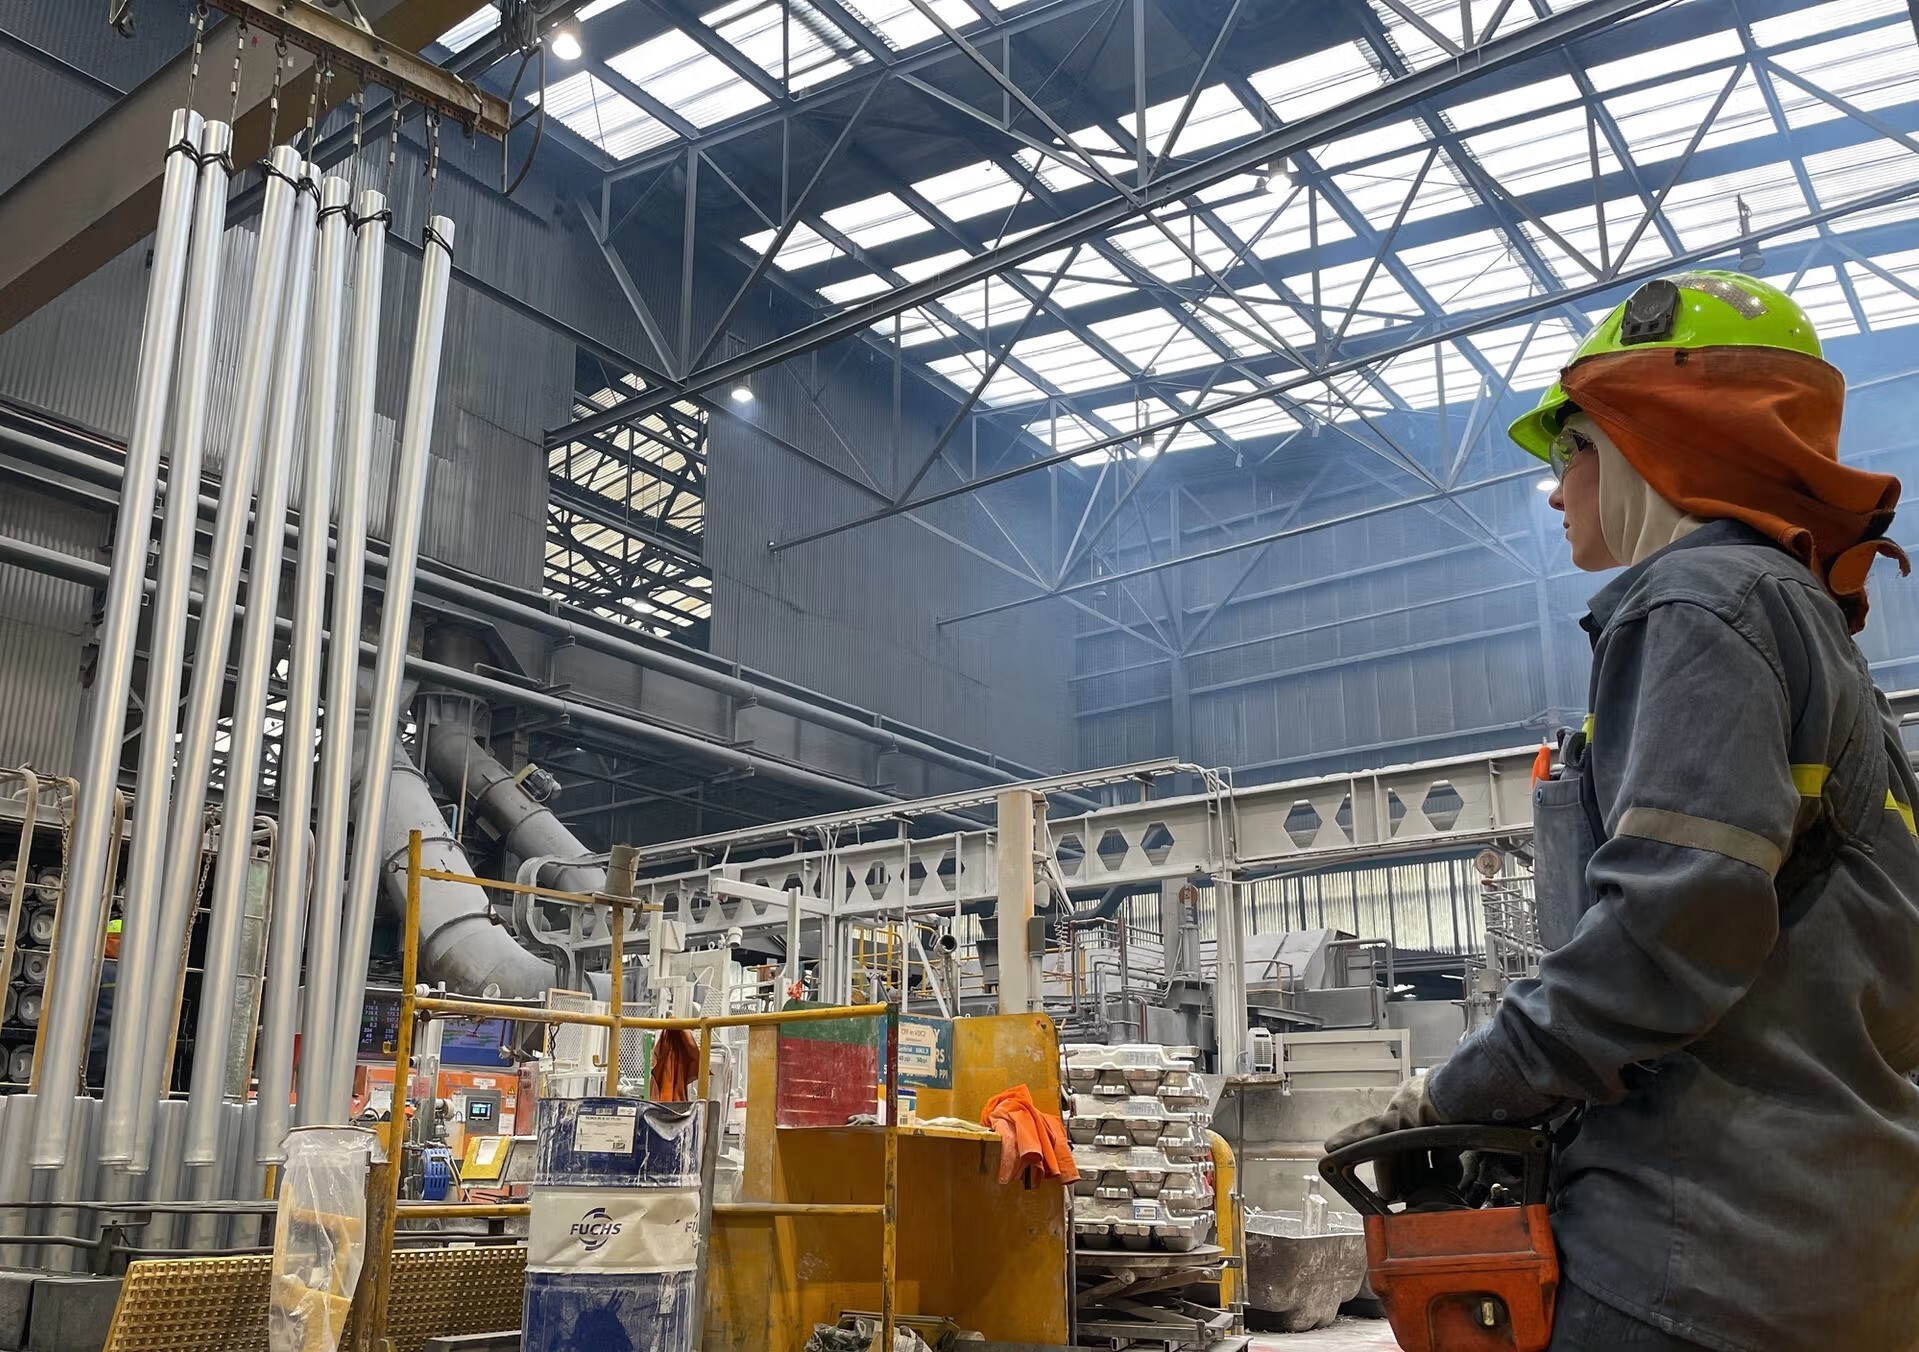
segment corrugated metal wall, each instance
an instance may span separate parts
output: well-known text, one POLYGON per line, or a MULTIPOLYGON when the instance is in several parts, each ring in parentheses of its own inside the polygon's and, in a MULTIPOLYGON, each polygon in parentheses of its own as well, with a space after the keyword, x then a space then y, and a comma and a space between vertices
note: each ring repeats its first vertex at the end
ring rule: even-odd
MULTIPOLYGON (((6 667, 5 694, 0 700, 0 764, 29 764, 44 774, 69 774, 75 769, 76 743, 87 696, 81 682, 89 644, 93 595, 91 589, 12 566, 0 565, 0 655, 6 667)), ((102 514, 7 484, 0 492, 0 534, 92 560, 100 558, 108 525, 102 514)))
MULTIPOLYGON (((1071 632, 1037 608, 941 628, 937 619, 1035 590, 902 517, 775 554, 766 542, 871 512, 877 503, 789 455, 731 419, 717 418, 710 429, 707 552, 715 583, 713 651, 1043 769, 1071 765, 1075 752, 1067 684, 1071 660, 1071 632)), ((891 491, 903 483, 939 433, 938 414, 908 403, 896 447, 888 367, 860 352, 847 361, 820 398, 832 428, 799 382, 804 371, 782 368, 755 376, 754 422, 891 491)), ((998 557, 1017 559, 1017 553, 974 503, 962 501, 928 510, 929 521, 998 557)), ((1044 528, 1021 506, 1025 496, 1007 494, 991 503, 1014 537, 1044 528)))
MULTIPOLYGON (((1204 622, 1181 672, 1166 655, 1116 625, 1080 618, 1074 683, 1081 761, 1088 766, 1166 754, 1238 769, 1242 783, 1401 763, 1526 742, 1579 716, 1586 708, 1591 648, 1577 621, 1603 580, 1572 570, 1556 516, 1532 480, 1524 478, 1463 496, 1476 522, 1451 505, 1406 507, 1159 574, 1190 633, 1237 582, 1239 591, 1204 622), (1513 556, 1539 566, 1543 576, 1530 576, 1513 556)), ((1192 553, 1277 530, 1300 495, 1315 490, 1299 521, 1339 518, 1412 493, 1387 489, 1363 469, 1379 466, 1349 441, 1331 436, 1300 446, 1262 473, 1191 478, 1173 509, 1162 494, 1147 511, 1157 530, 1152 556, 1133 542, 1115 560, 1121 569, 1167 555, 1178 510, 1178 550, 1192 553)), ((1859 387, 1847 407, 1842 450, 1847 462, 1913 479, 1919 464, 1910 429, 1919 413, 1919 378, 1872 380, 1910 367, 1905 331, 1836 340, 1828 352, 1859 387)), ((1919 587, 1885 566, 1874 573, 1872 621, 1860 640, 1883 688, 1919 686, 1919 587)), ((1168 613, 1152 578, 1130 583, 1125 617, 1137 628, 1168 613)), ((1518 452, 1476 455, 1466 481, 1524 468, 1518 452)), ((1919 518, 1908 508, 1892 531, 1908 548, 1919 539, 1919 518)), ((1390 428, 1418 450, 1424 443, 1395 424, 1390 428)))

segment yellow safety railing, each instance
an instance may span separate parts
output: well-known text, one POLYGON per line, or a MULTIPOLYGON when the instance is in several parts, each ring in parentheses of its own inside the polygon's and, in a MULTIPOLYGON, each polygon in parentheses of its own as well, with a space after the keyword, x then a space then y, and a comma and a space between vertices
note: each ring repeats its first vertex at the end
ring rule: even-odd
MULTIPOLYGON (((884 1018, 886 1035, 883 1202, 876 1204, 771 1202, 711 1203, 714 1216, 876 1216, 882 1221, 881 1326, 877 1347, 890 1350, 893 1342, 897 1256, 898 1184, 898 1006, 887 1004, 811 1008, 696 1018, 664 1018, 626 1015, 623 1005, 624 955, 627 911, 648 909, 638 898, 579 893, 428 868, 422 866, 422 834, 416 830, 408 838, 400 1011, 395 1052, 396 1100, 389 1125, 383 1195, 375 1199, 377 1242, 369 1247, 368 1264, 373 1270, 365 1318, 356 1322, 358 1348, 379 1348, 387 1334, 397 1219, 501 1218, 528 1215, 528 1204, 399 1203, 399 1191, 415 1021, 422 1018, 473 1017, 601 1027, 609 1030, 604 1093, 619 1095, 621 1029, 697 1031, 700 1049, 697 1091, 700 1101, 710 1101, 712 1030, 856 1018, 884 1018), (548 902, 610 909, 609 997, 605 1013, 536 1009, 458 996, 419 994, 418 980, 420 883, 424 880, 447 881, 536 896, 548 902)), ((704 1310, 696 1312, 695 1352, 704 1310)))

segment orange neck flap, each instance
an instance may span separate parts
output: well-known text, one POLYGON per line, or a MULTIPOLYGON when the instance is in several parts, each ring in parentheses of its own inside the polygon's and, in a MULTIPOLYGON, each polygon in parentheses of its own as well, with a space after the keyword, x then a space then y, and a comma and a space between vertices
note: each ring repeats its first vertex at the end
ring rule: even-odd
POLYGON ((1879 556, 1894 558, 1905 575, 1911 566, 1901 547, 1885 538, 1901 493, 1899 479, 1843 465, 1836 454, 1845 393, 1843 377, 1833 366, 1806 354, 1771 348, 1728 346, 1688 349, 1644 348, 1587 357, 1565 370, 1561 382, 1571 401, 1601 427, 1655 492, 1691 516, 1739 519, 1777 541, 1805 564, 1840 605, 1854 634, 1863 627, 1868 609, 1864 586, 1871 563, 1879 556))

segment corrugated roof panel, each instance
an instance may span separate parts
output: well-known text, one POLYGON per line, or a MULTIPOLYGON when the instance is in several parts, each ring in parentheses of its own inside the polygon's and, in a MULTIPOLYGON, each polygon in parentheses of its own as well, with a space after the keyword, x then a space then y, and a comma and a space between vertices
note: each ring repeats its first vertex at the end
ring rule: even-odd
POLYGON ((1250 75, 1247 80, 1282 120, 1295 121, 1348 101, 1365 90, 1381 84, 1383 77, 1361 42, 1351 41, 1276 65, 1250 75))
POLYGON ((1789 286, 1794 280, 1790 273, 1765 279, 1787 290, 1808 314, 1822 340, 1860 332, 1858 322, 1835 269, 1829 265, 1808 269, 1798 277, 1797 284, 1789 286))
MULTIPOLYGON (((674 133, 589 72, 580 71, 548 86, 544 97, 547 112, 616 159, 625 159, 675 139, 674 133)), ((539 104, 542 96, 536 91, 528 96, 531 103, 539 104)))
POLYGON ((1909 14, 1907 0, 1828 0, 1773 17, 1754 21, 1750 27, 1755 40, 1765 49, 1868 21, 1906 18, 1909 14))
POLYGON ((807 0, 736 0, 704 14, 701 20, 743 55, 794 91, 802 91, 816 84, 847 73, 872 59, 807 0))
POLYGON ((857 244, 868 248, 891 242, 930 230, 932 224, 890 192, 883 193, 820 213, 826 221, 857 244))
MULTIPOLYGON (((1895 328, 1919 323, 1919 298, 1897 286, 1866 266, 1854 262, 1845 264, 1847 274, 1874 331, 1895 328)), ((1880 268, 1903 281, 1907 287, 1919 289, 1919 249, 1895 254, 1883 255, 1874 260, 1880 268)))
POLYGON ((607 59, 606 64, 691 123, 703 128, 766 104, 771 100, 687 34, 673 30, 607 59))
MULTIPOLYGON (((1775 63, 1866 112, 1878 111, 1919 99, 1919 44, 1915 44, 1910 23, 1901 23, 1812 46, 1774 57, 1775 63)), ((1797 128, 1846 116, 1842 110, 1787 81, 1775 78, 1774 85, 1791 126, 1797 128)))
MULTIPOLYGON (((843 256, 841 250, 806 224, 798 223, 790 232, 775 261, 780 268, 787 271, 797 270, 843 256)), ((741 243, 758 254, 770 246, 777 234, 772 228, 742 238, 741 243)))
POLYGON ((1055 333, 1023 339, 1012 348, 1012 356, 1038 373, 1062 393, 1075 393, 1119 383, 1125 375, 1072 333, 1061 331, 1055 333))

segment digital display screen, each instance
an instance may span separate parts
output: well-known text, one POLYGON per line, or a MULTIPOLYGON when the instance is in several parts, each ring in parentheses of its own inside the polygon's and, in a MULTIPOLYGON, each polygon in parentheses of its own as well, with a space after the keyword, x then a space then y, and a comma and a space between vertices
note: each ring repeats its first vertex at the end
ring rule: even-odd
POLYGON ((364 1059, 391 1058, 397 1045, 400 1001, 398 993, 374 993, 364 999, 359 1037, 358 1056, 364 1059))
POLYGON ((441 1059, 443 1065, 495 1068, 511 1064, 511 1056, 503 1049, 508 1037, 508 1025, 505 1019, 456 1019, 447 1019, 443 1025, 441 1059))
POLYGON ((488 1121, 492 1119, 494 1111, 494 1104, 486 1100, 475 1101, 469 1100, 466 1106, 466 1117, 472 1121, 488 1121))

